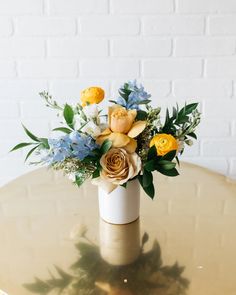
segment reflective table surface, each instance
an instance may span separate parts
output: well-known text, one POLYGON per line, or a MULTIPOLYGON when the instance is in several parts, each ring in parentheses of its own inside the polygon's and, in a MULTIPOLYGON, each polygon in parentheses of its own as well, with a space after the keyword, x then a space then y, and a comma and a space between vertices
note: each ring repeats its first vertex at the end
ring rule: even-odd
POLYGON ((155 178, 156 196, 153 201, 143 194, 141 198, 141 214, 139 220, 127 225, 112 225, 100 220, 98 215, 97 188, 87 183, 80 190, 63 176, 44 169, 40 169, 18 178, 0 189, 0 294, 17 295, 39 294, 98 295, 150 295, 154 294, 163 295, 236 295, 236 183, 223 176, 194 165, 181 163, 180 171, 181 175, 172 179, 159 175, 155 178))

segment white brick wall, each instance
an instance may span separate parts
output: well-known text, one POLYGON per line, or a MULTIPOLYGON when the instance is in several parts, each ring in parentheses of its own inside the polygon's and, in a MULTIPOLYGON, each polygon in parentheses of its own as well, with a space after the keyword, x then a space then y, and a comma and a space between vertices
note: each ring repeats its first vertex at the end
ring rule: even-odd
POLYGON ((50 126, 55 126, 56 117, 53 112, 45 108, 37 94, 44 89, 49 91, 61 101, 77 102, 81 89, 91 85, 101 85, 106 91, 108 98, 115 93, 118 86, 126 79, 139 78, 153 95, 154 104, 164 106, 196 99, 200 101, 203 114, 202 124, 199 130, 199 142, 191 149, 187 149, 185 159, 205 166, 236 178, 236 0, 74 0, 0 0, 0 131, 1 135, 0 148, 0 183, 3 183, 30 169, 23 164, 22 152, 8 154, 9 148, 21 138, 25 138, 20 126, 21 121, 41 136, 48 136, 50 126))

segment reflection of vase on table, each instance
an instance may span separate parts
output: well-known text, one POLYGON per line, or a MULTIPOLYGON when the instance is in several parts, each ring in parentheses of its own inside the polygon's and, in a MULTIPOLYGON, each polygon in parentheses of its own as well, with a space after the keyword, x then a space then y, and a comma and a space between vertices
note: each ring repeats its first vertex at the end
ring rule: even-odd
POLYGON ((129 264, 133 262, 137 259, 140 254, 141 250, 140 239, 140 224, 138 219, 134 222, 126 225, 114 225, 107 223, 100 219, 100 252, 103 259, 110 264, 120 266, 129 264))
POLYGON ((180 267, 177 262, 171 266, 165 266, 162 262, 160 246, 156 240, 148 251, 145 251, 144 247, 149 238, 147 233, 144 234, 140 243, 139 219, 133 223, 126 225, 115 225, 109 224, 101 220, 100 227, 100 246, 97 245, 89 238, 85 228, 82 229, 75 245, 80 255, 75 262, 70 268, 70 272, 66 272, 57 266, 56 273, 51 273, 49 279, 43 280, 36 278, 34 283, 28 284, 24 284, 26 288, 34 293, 43 294, 88 295, 181 295, 185 295, 189 282, 181 275, 185 267, 180 267))

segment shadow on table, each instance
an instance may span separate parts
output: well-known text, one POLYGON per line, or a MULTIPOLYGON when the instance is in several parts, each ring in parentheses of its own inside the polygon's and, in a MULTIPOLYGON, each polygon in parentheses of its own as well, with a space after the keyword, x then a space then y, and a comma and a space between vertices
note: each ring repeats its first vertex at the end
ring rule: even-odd
POLYGON ((75 246, 78 251, 78 258, 70 268, 70 273, 63 270, 59 267, 55 265, 56 275, 49 272, 50 278, 43 280, 36 278, 34 282, 29 284, 24 284, 24 287, 34 293, 41 294, 55 294, 78 295, 101 295, 105 294, 114 295, 185 295, 190 282, 181 275, 185 268, 176 263, 170 266, 163 265, 160 246, 156 239, 149 250, 145 250, 149 241, 149 237, 146 232, 140 239, 140 227, 139 220, 127 225, 113 225, 100 220, 100 246, 89 239, 86 227, 79 228, 75 235, 77 240, 75 246))

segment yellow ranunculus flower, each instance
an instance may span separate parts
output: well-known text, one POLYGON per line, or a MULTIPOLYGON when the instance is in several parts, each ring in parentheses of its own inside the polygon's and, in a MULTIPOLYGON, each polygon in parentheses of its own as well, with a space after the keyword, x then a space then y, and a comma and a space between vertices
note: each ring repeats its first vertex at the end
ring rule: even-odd
POLYGON ((80 97, 82 104, 82 106, 86 106, 88 104, 97 104, 101 102, 104 98, 105 93, 103 89, 99 87, 90 87, 88 88, 87 88, 81 92, 81 97, 80 97))
POLYGON ((154 136, 150 142, 150 146, 151 148, 154 144, 155 145, 157 152, 157 153, 159 156, 163 156, 169 152, 173 150, 177 150, 178 149, 178 145, 177 141, 172 135, 162 133, 164 134, 158 134, 154 136))

